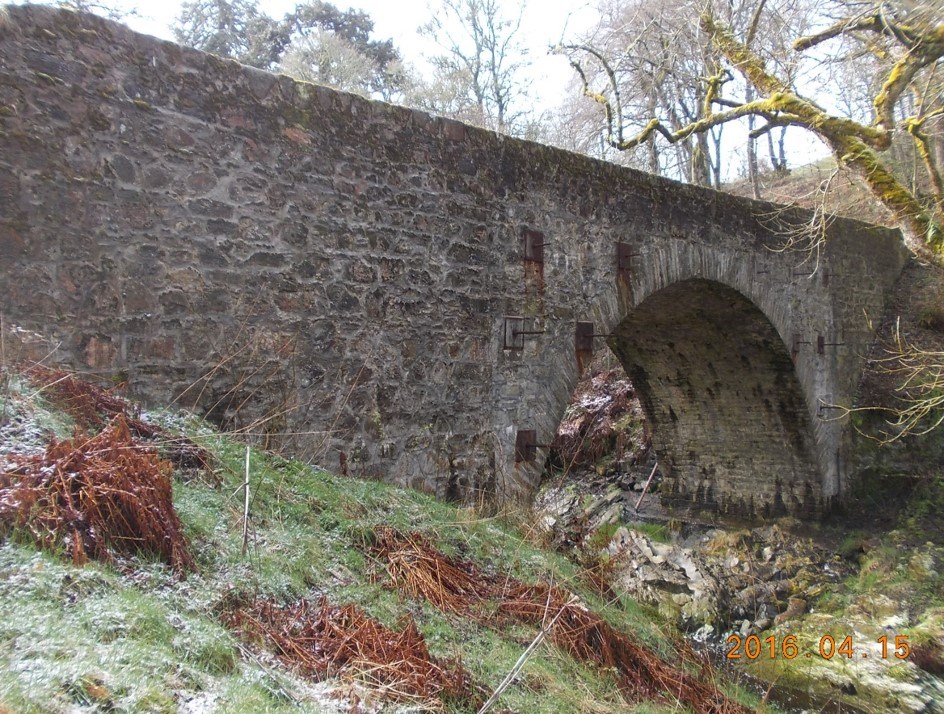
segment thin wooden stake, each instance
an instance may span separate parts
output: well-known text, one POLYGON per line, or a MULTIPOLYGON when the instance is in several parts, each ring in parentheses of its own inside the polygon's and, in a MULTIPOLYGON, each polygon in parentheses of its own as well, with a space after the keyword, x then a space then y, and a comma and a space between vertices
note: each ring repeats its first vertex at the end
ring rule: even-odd
POLYGON ((245 457, 244 501, 244 517, 243 530, 242 555, 245 556, 248 548, 249 518, 250 492, 249 484, 250 472, 250 446, 246 445, 245 457))
POLYGON ((654 476, 658 468, 658 463, 656 462, 640 496, 635 505, 634 510, 638 510, 639 507, 643 498, 647 493, 654 476))
POLYGON ((11 376, 6 371, 5 331, 4 314, 0 311, 0 379, 3 385, 3 398, 2 410, 0 410, 0 426, 5 426, 7 422, 7 408, 10 396, 11 376))
POLYGON ((577 601, 576 596, 572 598, 560 609, 550 622, 543 627, 529 646, 522 654, 504 679, 498 686, 486 702, 482 705, 477 714, 484 714, 489 710, 512 683, 528 660, 550 632, 557 621, 568 607, 577 601))

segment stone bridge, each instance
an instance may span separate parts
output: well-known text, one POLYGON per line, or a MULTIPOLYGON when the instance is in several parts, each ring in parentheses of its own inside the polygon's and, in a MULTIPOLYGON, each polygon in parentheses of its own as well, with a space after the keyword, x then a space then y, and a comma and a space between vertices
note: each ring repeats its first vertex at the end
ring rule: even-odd
POLYGON ((906 260, 897 233, 836 219, 814 261, 805 250, 785 249, 786 228, 810 221, 805 213, 677 183, 425 114, 269 74, 138 34, 105 20, 37 6, 11 7, 0 25, 0 277, 5 321, 56 339, 56 358, 88 372, 122 376, 139 397, 197 407, 212 418, 346 473, 395 481, 456 498, 528 497, 538 483, 548 444, 571 397, 579 372, 595 350, 612 349, 630 373, 643 401, 670 497, 730 513, 819 515, 844 493, 851 476, 849 426, 836 406, 851 405, 886 297, 906 260))

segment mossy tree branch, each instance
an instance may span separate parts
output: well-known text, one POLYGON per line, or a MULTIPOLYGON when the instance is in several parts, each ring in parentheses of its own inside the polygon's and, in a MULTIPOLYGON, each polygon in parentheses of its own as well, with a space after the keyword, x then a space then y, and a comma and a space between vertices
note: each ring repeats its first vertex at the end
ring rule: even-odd
POLYGON ((935 162, 928 135, 923 131, 924 126, 928 121, 944 115, 944 106, 921 117, 909 118, 904 121, 906 130, 914 139, 918 154, 924 165, 929 177, 938 214, 944 215, 944 183, 940 168, 935 162))
MULTIPOLYGON (((919 54, 911 49, 894 65, 875 100, 876 112, 878 116, 877 126, 867 126, 844 117, 834 116, 818 105, 795 94, 767 69, 762 59, 735 38, 728 28, 716 22, 712 15, 706 13, 701 19, 701 26, 728 61, 758 90, 768 95, 768 111, 793 114, 792 124, 802 126, 819 136, 831 149, 839 162, 852 168, 865 182, 874 196, 888 209, 913 241, 926 244, 937 254, 944 254, 944 228, 939 204, 937 212, 932 212, 900 181, 883 164, 874 151, 889 148, 895 124, 891 109, 902 94, 912 83, 919 70, 940 56, 936 47, 926 51, 933 43, 917 44, 924 49, 919 54)), ((825 39, 840 33, 827 31, 817 36, 825 39)), ((928 150, 924 155, 933 163, 931 155, 928 150)), ((920 123, 916 130, 920 133, 920 123)))
MULTIPOLYGON (((938 62, 944 54, 944 24, 922 28, 904 23, 879 12, 843 20, 816 34, 796 40, 793 48, 803 50, 848 33, 875 33, 905 48, 886 75, 874 100, 876 119, 872 125, 834 114, 799 94, 767 67, 762 57, 707 11, 700 17, 700 27, 720 56, 760 94, 760 99, 739 103, 720 96, 732 74, 722 67, 712 76, 700 79, 706 85, 701 115, 674 129, 657 116, 651 117, 635 135, 626 138, 617 74, 603 53, 587 45, 563 46, 582 82, 583 93, 603 106, 607 124, 607 143, 621 151, 628 151, 658 136, 673 144, 696 134, 703 134, 725 123, 751 116, 764 118, 767 124, 751 132, 754 139, 776 126, 800 126, 812 132, 828 145, 839 163, 850 168, 862 178, 875 198, 890 211, 913 247, 926 246, 939 260, 944 258, 944 205, 941 173, 923 126, 944 112, 943 108, 921 115, 911 117, 900 123, 895 121, 894 111, 905 92, 912 88, 923 69, 938 62), (929 177, 935 201, 930 206, 893 174, 876 153, 890 148, 894 131, 905 129, 912 137, 929 177), (609 86, 605 92, 595 91, 575 54, 589 55, 602 65, 609 86)), ((757 26, 758 17, 755 13, 751 27, 757 26)))

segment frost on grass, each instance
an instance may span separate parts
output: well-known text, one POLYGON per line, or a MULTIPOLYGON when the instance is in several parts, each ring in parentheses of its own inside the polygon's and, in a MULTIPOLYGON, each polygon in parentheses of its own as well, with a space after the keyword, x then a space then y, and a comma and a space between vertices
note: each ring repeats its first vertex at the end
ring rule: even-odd
POLYGON ((6 381, 0 399, 0 458, 0 471, 11 456, 26 456, 42 453, 52 436, 65 436, 72 431, 72 424, 59 413, 51 411, 45 401, 28 385, 16 375, 5 375, 6 381))
MULTIPOLYGON (((0 546, 0 600, 16 615, 0 619, 0 711, 26 712, 177 711, 176 703, 184 700, 184 691, 191 697, 224 683, 229 675, 218 673, 232 668, 220 667, 228 640, 230 661, 235 661, 235 643, 221 626, 186 610, 184 602, 164 602, 155 594, 141 592, 119 573, 94 563, 82 568, 21 545, 8 542, 0 546), (182 657, 175 640, 184 635, 187 657, 182 657), (180 611, 179 622, 168 615, 180 611)), ((168 574, 167 591, 175 584, 168 574)))

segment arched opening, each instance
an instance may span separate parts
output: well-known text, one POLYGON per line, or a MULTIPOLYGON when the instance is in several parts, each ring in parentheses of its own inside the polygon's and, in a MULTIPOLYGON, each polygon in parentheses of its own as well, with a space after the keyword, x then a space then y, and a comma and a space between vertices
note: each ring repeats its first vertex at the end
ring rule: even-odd
POLYGON ((637 391, 652 434, 652 440, 664 478, 662 500, 751 517, 787 514, 808 518, 822 511, 822 492, 810 414, 789 353, 776 330, 760 309, 738 291, 713 281, 695 279, 678 282, 647 297, 624 318, 608 340, 637 391))

